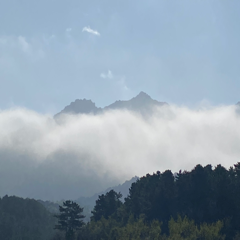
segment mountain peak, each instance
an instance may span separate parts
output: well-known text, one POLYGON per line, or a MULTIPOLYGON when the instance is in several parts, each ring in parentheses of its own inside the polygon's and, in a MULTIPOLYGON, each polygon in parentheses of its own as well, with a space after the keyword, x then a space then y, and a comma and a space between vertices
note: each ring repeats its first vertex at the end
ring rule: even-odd
POLYGON ((142 91, 135 97, 138 98, 151 98, 148 94, 142 91))
POLYGON ((132 111, 139 112, 143 114, 148 114, 152 112, 154 107, 157 106, 162 106, 167 104, 168 103, 155 101, 146 93, 142 91, 137 95, 137 96, 127 101, 117 101, 114 103, 110 105, 103 108, 99 108, 95 106, 95 102, 94 104, 91 100, 85 100, 87 99, 80 100, 78 99, 73 102, 69 105, 64 108, 61 112, 55 115, 56 118, 62 114, 98 114, 108 110, 121 109, 126 109, 132 111))
POLYGON ((70 103, 70 105, 66 106, 62 111, 54 116, 55 117, 57 117, 61 115, 62 114, 89 114, 93 113, 94 114, 101 110, 101 109, 96 107, 95 103, 90 100, 84 99, 76 99, 75 101, 70 103))

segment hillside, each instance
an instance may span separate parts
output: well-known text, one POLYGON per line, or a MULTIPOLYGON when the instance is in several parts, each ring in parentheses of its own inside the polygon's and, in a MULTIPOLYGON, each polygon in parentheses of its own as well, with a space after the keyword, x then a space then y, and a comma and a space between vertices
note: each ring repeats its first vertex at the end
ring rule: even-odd
POLYGON ((25 199, 13 196, 5 196, 2 198, 0 198, 0 239, 5 240, 17 240, 21 239, 28 240, 47 240, 51 239, 54 234, 54 226, 56 221, 52 214, 47 211, 39 202, 33 199, 25 199))

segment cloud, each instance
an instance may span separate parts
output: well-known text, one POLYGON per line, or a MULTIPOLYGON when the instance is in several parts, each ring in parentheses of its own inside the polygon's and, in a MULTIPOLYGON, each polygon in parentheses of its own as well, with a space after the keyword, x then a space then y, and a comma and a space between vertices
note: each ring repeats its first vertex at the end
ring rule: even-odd
POLYGON ((72 28, 68 28, 67 27, 66 32, 71 32, 72 30, 72 28))
POLYGON ((119 81, 118 79, 118 83, 125 91, 129 91, 130 90, 127 86, 126 84, 125 77, 121 77, 119 81))
POLYGON ((87 32, 97 36, 100 36, 100 33, 97 31, 92 29, 88 26, 89 27, 84 27, 82 30, 82 32, 87 32))
POLYGON ((108 70, 108 72, 106 73, 101 73, 100 76, 101 78, 106 79, 114 79, 116 84, 119 88, 119 85, 124 91, 128 91, 130 90, 127 86, 126 82, 125 78, 126 80, 125 76, 117 76, 113 75, 112 71, 108 70))
POLYGON ((19 36, 18 39, 18 41, 21 47, 24 52, 30 52, 30 45, 23 36, 19 36))
POLYGON ((113 77, 113 75, 111 71, 109 69, 107 73, 101 73, 100 76, 101 78, 106 79, 112 79, 113 77))
POLYGON ((90 195, 106 188, 124 181, 136 175, 141 176, 148 173, 170 169, 175 172, 181 169, 191 170, 196 164, 211 164, 215 166, 221 163, 227 168, 240 160, 239 144, 240 140, 240 118, 233 106, 221 107, 193 110, 182 107, 171 106, 156 109, 153 115, 146 118, 128 111, 111 111, 95 116, 90 115, 64 116, 61 124, 57 124, 50 116, 41 114, 25 109, 12 109, 0 112, 0 197, 6 194, 54 200, 70 198, 74 199, 83 195, 90 195))
POLYGON ((18 66, 20 61, 21 64, 23 60, 22 57, 23 56, 32 61, 40 60, 44 58, 46 54, 44 50, 44 45, 46 45, 47 41, 46 42, 47 37, 39 38, 32 38, 27 40, 27 38, 21 35, 19 36, 0 36, 0 42, 1 58, 2 62, 11 62, 12 67, 14 62, 18 66), (17 62, 18 59, 18 64, 17 62))

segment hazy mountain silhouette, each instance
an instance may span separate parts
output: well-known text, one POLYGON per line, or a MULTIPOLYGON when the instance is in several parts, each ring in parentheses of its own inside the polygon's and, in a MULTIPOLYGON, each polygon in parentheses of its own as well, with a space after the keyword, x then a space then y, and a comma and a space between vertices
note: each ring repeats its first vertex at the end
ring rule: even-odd
POLYGON ((101 108, 97 108, 94 103, 90 100, 85 100, 87 99, 80 100, 78 99, 74 101, 76 102, 71 102, 70 105, 66 106, 61 112, 56 114, 54 117, 57 117, 61 115, 62 114, 94 114, 98 113, 102 110, 101 108))
POLYGON ((61 112, 56 114, 54 117, 58 117, 62 114, 98 114, 108 110, 112 110, 125 109, 142 113, 142 114, 146 114, 151 113, 153 108, 157 106, 162 106, 167 104, 167 103, 154 100, 147 94, 143 92, 140 92, 137 96, 129 100, 125 101, 120 101, 122 100, 117 101, 110 105, 103 108, 99 108, 90 100, 85 100, 87 99, 80 100, 78 99, 73 102, 69 105, 64 108, 61 112))
POLYGON ((165 102, 159 102, 155 100, 154 100, 147 94, 143 92, 140 92, 138 95, 130 100, 126 101, 117 101, 114 103, 104 108, 105 110, 110 109, 126 109, 136 111, 140 111, 146 108, 148 108, 152 106, 162 106, 166 104, 165 102))
POLYGON ((136 181, 140 178, 136 176, 131 179, 127 181, 126 181, 122 184, 117 185, 119 186, 111 187, 109 188, 104 191, 97 193, 90 197, 81 197, 74 201, 81 205, 80 206, 84 207, 85 210, 84 213, 86 215, 86 219, 87 221, 90 220, 91 211, 92 211, 96 203, 97 198, 98 200, 99 195, 105 194, 111 190, 113 190, 122 194, 122 200, 128 196, 130 187, 131 187, 132 183, 136 182, 136 181))
MULTIPOLYGON (((140 178, 136 176, 131 179, 126 181, 122 184, 120 184, 117 186, 111 187, 107 189, 104 191, 97 193, 90 197, 80 197, 74 201, 78 203, 80 206, 84 208, 84 212, 82 213, 87 217, 83 220, 86 222, 90 221, 91 213, 96 203, 97 198, 98 200, 99 195, 105 194, 111 190, 113 190, 122 194, 122 201, 128 196, 130 187, 135 182, 140 178)), ((56 202, 37 200, 40 203, 51 213, 55 214, 59 213, 59 205, 63 205, 62 204, 64 200, 63 200, 56 202)))

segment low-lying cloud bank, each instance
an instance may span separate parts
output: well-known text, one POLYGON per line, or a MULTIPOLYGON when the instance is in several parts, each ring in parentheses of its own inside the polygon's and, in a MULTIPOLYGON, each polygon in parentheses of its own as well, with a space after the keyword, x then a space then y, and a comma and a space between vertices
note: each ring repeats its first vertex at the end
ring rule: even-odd
POLYGON ((193 110, 183 107, 167 106, 156 109, 153 115, 144 118, 137 114, 129 111, 110 111, 97 116, 89 115, 65 116, 61 119, 61 123, 56 123, 52 116, 42 115, 26 109, 12 109, 0 112, 0 197, 6 194, 45 199, 57 200, 70 198, 74 199, 81 196, 87 196, 124 181, 136 175, 140 176, 160 170, 170 169, 174 172, 183 169, 189 170, 199 163, 203 165, 210 164, 214 166, 221 163, 227 168, 240 160, 240 116, 236 110, 236 106, 224 106, 193 110))

